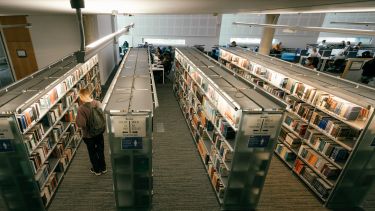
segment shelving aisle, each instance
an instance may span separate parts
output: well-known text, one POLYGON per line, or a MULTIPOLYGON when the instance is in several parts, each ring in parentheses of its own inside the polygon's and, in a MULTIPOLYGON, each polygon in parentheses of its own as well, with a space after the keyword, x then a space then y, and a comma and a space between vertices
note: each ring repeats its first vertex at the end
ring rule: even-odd
POLYGON ((157 87, 159 103, 159 108, 155 109, 154 118, 154 142, 153 163, 154 183, 153 210, 206 210, 208 211, 219 210, 219 206, 216 199, 208 178, 199 157, 198 153, 180 109, 173 93, 171 84, 157 87))
POLYGON ((75 157, 57 192, 57 193, 50 206, 49 211, 64 211, 68 210, 71 211, 88 210, 92 211, 101 210, 116 210, 115 205, 111 172, 112 171, 109 158, 109 144, 105 136, 105 155, 108 172, 104 175, 98 176, 93 175, 89 170, 91 166, 87 152, 86 145, 82 142, 78 149, 75 157))

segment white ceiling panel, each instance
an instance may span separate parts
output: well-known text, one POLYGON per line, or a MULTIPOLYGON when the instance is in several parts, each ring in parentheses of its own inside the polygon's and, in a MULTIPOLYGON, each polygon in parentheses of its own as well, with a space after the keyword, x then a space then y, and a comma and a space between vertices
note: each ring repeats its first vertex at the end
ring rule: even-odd
MULTIPOLYGON (((253 12, 260 13, 277 13, 300 12, 308 12, 343 11, 375 11, 375 1, 371 0, 315 0, 313 1, 291 0, 204 0, 85 0, 86 7, 83 9, 83 13, 111 13, 114 9, 120 13, 143 14, 200 14, 253 12)), ((15 14, 55 13, 74 13, 68 0, 0 0, 0 15, 15 14)))

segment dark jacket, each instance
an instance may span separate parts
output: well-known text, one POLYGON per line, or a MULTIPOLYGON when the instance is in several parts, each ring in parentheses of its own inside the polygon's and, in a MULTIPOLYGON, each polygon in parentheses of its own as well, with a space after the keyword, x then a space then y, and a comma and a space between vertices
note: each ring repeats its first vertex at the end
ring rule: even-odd
POLYGON ((363 68, 362 76, 371 77, 375 77, 375 58, 373 59, 368 61, 363 65, 362 70, 363 68))
MULTIPOLYGON (((77 126, 81 128, 82 130, 83 139, 84 138, 93 138, 88 134, 87 122, 89 118, 91 113, 89 108, 83 104, 79 106, 76 119, 77 126)), ((101 107, 101 105, 99 101, 94 100, 90 103, 94 107, 101 107)))

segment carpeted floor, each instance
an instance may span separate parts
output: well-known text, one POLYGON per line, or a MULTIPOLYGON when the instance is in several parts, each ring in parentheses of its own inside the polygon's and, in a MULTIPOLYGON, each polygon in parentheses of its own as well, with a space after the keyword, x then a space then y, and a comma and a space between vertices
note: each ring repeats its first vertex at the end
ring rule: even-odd
MULTIPOLYGON (((173 94, 171 84, 157 86, 160 107, 155 110, 154 117, 153 169, 154 175, 154 186, 153 211, 180 210, 192 211, 207 210, 220 210, 219 206, 194 143, 182 114, 173 94)), ((98 177, 93 175, 88 170, 90 166, 86 149, 83 142, 50 207, 49 211, 84 211, 115 210, 114 197, 112 190, 111 166, 109 164, 108 143, 105 150, 109 173, 98 177)), ((319 211, 327 210, 314 195, 278 158, 274 155, 257 210, 266 211, 284 210, 319 211)), ((369 199, 365 204, 366 210, 373 210, 374 200, 369 199)))

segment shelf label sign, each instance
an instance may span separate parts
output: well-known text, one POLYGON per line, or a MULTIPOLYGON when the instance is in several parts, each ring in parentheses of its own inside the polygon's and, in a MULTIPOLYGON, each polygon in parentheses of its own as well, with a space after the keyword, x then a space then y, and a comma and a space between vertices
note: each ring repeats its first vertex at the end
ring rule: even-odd
POLYGON ((275 137, 278 125, 281 119, 281 114, 265 115, 253 115, 249 114, 251 115, 246 115, 243 121, 242 126, 243 127, 244 135, 268 135, 271 137, 275 137))
POLYGON ((267 147, 270 139, 270 136, 268 135, 266 136, 257 135, 253 136, 250 136, 248 142, 248 148, 263 148, 267 147))
POLYGON ((121 140, 121 149, 124 150, 143 149, 142 137, 125 137, 125 138, 121 140))
POLYGON ((11 128, 9 124, 8 119, 0 119, 0 140, 3 139, 14 139, 14 138, 11 128))
POLYGON ((112 117, 112 131, 115 137, 145 137, 146 135, 146 117, 144 116, 116 116, 112 117))
POLYGON ((0 152, 10 152, 14 151, 13 145, 12 144, 12 140, 2 139, 0 141, 0 152))

